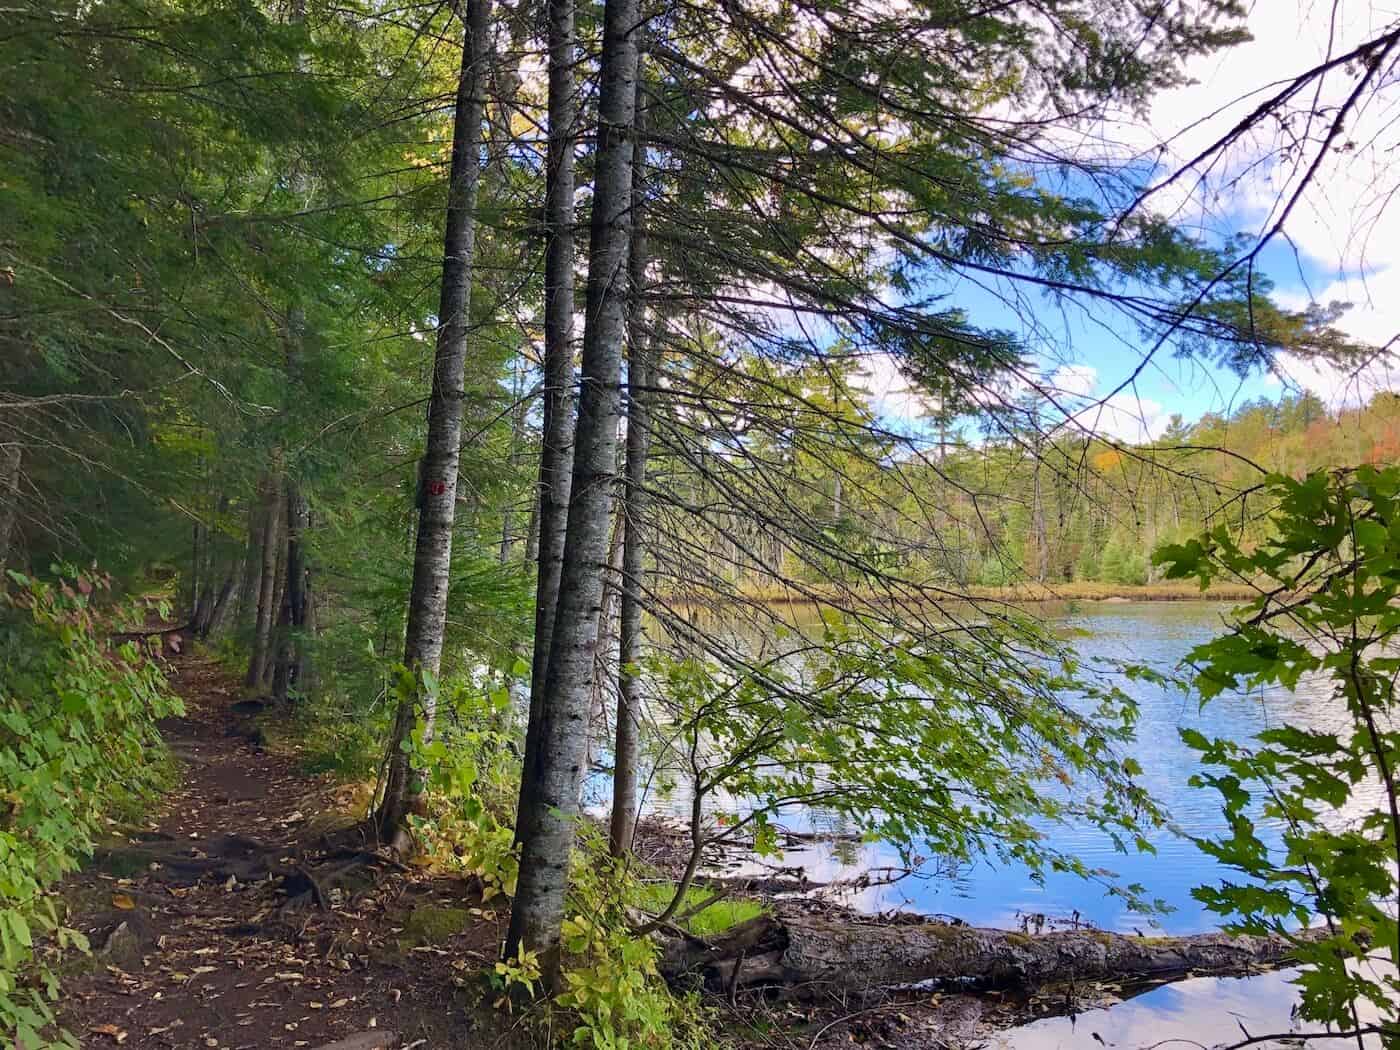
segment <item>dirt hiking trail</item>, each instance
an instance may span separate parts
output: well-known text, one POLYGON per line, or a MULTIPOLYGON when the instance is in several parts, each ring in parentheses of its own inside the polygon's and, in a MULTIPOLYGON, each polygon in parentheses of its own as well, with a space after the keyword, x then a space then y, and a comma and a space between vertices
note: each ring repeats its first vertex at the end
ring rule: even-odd
POLYGON ((478 970, 493 960, 507 917, 481 905, 472 885, 403 868, 366 851, 326 848, 324 814, 337 808, 335 784, 302 772, 295 757, 267 752, 249 729, 237 681, 210 659, 186 655, 172 668, 171 685, 185 699, 186 715, 161 724, 179 768, 180 785, 156 804, 146 824, 100 849, 91 864, 63 884, 70 924, 89 936, 94 954, 65 959, 60 1021, 86 1048, 312 1048, 429 1050, 514 1044, 524 1031, 485 1005, 478 970))

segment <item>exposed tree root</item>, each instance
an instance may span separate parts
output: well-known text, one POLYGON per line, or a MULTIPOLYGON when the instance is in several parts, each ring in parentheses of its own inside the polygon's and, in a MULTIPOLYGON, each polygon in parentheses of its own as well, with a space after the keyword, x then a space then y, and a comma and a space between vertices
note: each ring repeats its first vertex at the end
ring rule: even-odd
POLYGON ((278 879, 287 898, 283 906, 293 908, 310 904, 322 909, 332 908, 335 892, 355 895, 374 888, 388 870, 406 872, 410 869, 394 858, 360 847, 338 847, 315 857, 290 860, 285 849, 273 848, 246 836, 232 834, 194 845, 161 838, 138 846, 99 849, 94 860, 100 869, 119 874, 142 872, 162 884, 187 887, 206 879, 223 883, 231 878, 246 884, 278 879))

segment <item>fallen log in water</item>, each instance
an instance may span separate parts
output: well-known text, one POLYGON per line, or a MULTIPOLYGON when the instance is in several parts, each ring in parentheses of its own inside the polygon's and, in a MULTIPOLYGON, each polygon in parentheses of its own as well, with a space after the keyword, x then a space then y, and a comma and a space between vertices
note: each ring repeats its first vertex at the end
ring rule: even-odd
POLYGON ((1288 962, 1291 945, 1281 937, 1238 936, 1216 933, 1179 937, 1137 937, 1092 930, 1060 931, 1037 935, 935 922, 893 924, 800 915, 760 916, 709 939, 689 938, 668 941, 663 952, 662 971, 671 981, 700 980, 711 990, 726 991, 763 986, 807 986, 813 991, 856 991, 921 982, 966 982, 984 989, 1026 987, 1090 979, 1140 980, 1179 977, 1189 973, 1236 974, 1288 962))

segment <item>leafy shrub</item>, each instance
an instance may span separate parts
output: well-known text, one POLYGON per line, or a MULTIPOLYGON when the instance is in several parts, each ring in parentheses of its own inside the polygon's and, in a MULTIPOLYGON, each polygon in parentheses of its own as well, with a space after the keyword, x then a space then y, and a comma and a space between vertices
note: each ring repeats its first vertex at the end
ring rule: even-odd
POLYGON ((574 1013, 578 1022, 573 1032, 573 1044, 594 1050, 628 1050, 632 1048, 673 1048, 698 1046, 708 1032, 696 997, 678 997, 667 987, 657 968, 658 947, 651 938, 637 935, 630 918, 628 903, 637 898, 640 887, 625 865, 617 865, 608 858, 600 832, 588 827, 581 836, 582 846, 572 868, 569 914, 562 925, 564 987, 556 1002, 574 1013))
POLYGON ((31 1050, 52 1046, 77 1046, 70 1036, 40 1037, 54 1022, 55 974, 35 961, 35 935, 52 934, 60 947, 87 947, 80 933, 62 927, 51 886, 92 852, 94 836, 115 806, 131 803, 155 789, 166 766, 156 719, 182 710, 179 700, 169 693, 159 668, 130 642, 113 652, 106 644, 106 628, 94 609, 94 599, 111 589, 106 577, 71 573, 51 584, 10 572, 18 591, 8 599, 11 609, 0 628, 0 814, 0 1026, 8 1045, 20 1044, 31 1050))
POLYGON ((1165 546, 1154 557, 1171 579, 1196 578, 1203 589, 1221 577, 1252 583, 1260 596, 1232 613, 1232 629, 1193 650, 1187 658, 1202 705, 1226 691, 1274 687, 1292 690, 1305 677, 1331 688, 1349 716, 1338 727, 1273 726, 1246 744, 1185 729, 1181 734, 1207 767, 1191 781, 1219 792, 1230 833, 1197 842, 1209 854, 1246 878, 1198 888, 1194 895, 1241 932, 1275 934, 1292 941, 1294 958, 1306 965, 1298 977, 1301 1016, 1345 1030, 1360 1025, 1369 1012, 1387 1047, 1400 1047, 1400 917, 1396 913, 1400 866, 1400 587, 1400 468, 1364 468, 1312 473, 1301 480, 1270 474, 1260 489, 1273 505, 1270 538, 1248 546, 1225 524, 1182 544, 1165 546), (1272 846, 1260 832, 1264 820, 1284 827, 1281 842, 1272 846), (1321 940, 1302 940, 1299 928, 1325 928, 1321 940))
MULTIPOLYGON (((509 729, 510 692, 505 684, 485 689, 466 676, 454 675, 440 682, 426 672, 420 680, 400 664, 391 671, 393 702, 431 691, 437 702, 436 732, 425 746, 418 731, 410 742, 415 767, 426 771, 428 819, 409 818, 424 854, 437 863, 462 869, 481 880, 484 898, 514 895, 519 863, 510 821, 519 786, 519 763, 509 729)), ((512 669, 513 676, 528 670, 520 664, 512 669)))
POLYGON ((342 780, 354 781, 374 778, 383 738, 376 731, 377 727, 352 720, 323 699, 313 707, 302 705, 294 710, 293 717, 285 727, 270 727, 270 733, 284 732, 294 739, 300 754, 302 768, 309 774, 329 773, 342 780))
MULTIPOLYGON (((567 914, 561 926, 562 984, 548 1014, 551 1032, 560 1018, 551 1008, 562 1008, 573 1027, 569 1043, 585 1050, 690 1050, 714 1039, 697 995, 676 996, 659 973, 657 944, 634 927, 637 902, 669 899, 660 883, 642 883, 631 873, 629 863, 619 863, 609 856, 602 830, 585 822, 580 828, 580 843, 572 862, 567 914)), ((541 969, 539 955, 521 946, 516 957, 499 960, 484 976, 495 997, 494 1006, 507 1009, 535 998, 540 990, 541 969)))
POLYGON ((623 1050, 628 1047, 669 1047, 675 1043, 678 1030, 674 1023, 678 1004, 662 981, 656 965, 657 947, 646 937, 636 937, 622 924, 607 922, 603 917, 578 913, 565 919, 562 928, 563 947, 573 960, 564 972, 565 989, 558 999, 559 1004, 574 1011, 580 1021, 573 1034, 574 1044, 599 1050, 623 1050))
POLYGON ((1147 558, 1135 548, 1131 539, 1120 534, 1115 534, 1103 551, 1098 567, 1098 579, 1104 582, 1126 585, 1143 585, 1148 581, 1149 569, 1147 558))

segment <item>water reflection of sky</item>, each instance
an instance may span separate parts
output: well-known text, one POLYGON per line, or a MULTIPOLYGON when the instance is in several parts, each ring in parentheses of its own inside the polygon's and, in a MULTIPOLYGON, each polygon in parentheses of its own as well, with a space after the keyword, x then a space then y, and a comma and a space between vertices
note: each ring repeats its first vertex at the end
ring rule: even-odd
MULTIPOLYGON (((989 1034, 983 1041, 988 1050, 1079 1050, 1094 1047, 1140 1050, 1154 1046, 1164 1050, 1185 1050, 1233 1043, 1245 1037, 1289 1033, 1297 1028, 1291 1012, 1297 995, 1291 984, 1295 971, 1280 971, 1247 978, 1194 978, 1169 984, 1109 1008, 1088 1011, 1076 1017, 1049 1018, 1006 1031, 989 1034)), ((1326 1039, 1308 1040, 1309 1050, 1356 1050, 1356 1040, 1326 1039)), ((1373 1008, 1362 1014, 1362 1024, 1377 1021, 1373 1008)), ((1264 1047, 1296 1047, 1300 1044, 1282 1041, 1264 1047)), ((1368 1050, 1381 1046, 1378 1037, 1366 1040, 1368 1050)))
MULTIPOLYGON (((1022 867, 981 860, 950 872, 945 861, 929 860, 918 877, 845 894, 842 900, 866 911, 897 909, 956 916, 977 925, 1019 928, 1023 916, 1079 917, 1105 929, 1191 933, 1213 928, 1217 923, 1190 895, 1192 887, 1232 877, 1186 838, 1164 828, 1148 834, 1156 854, 1120 854, 1093 828, 1058 825, 1048 829, 1057 848, 1117 873, 1119 884, 1139 883, 1174 910, 1151 918, 1129 911, 1122 900, 1074 876, 1049 874, 1039 883, 1022 867)), ((1253 1035, 1291 1031, 1296 994, 1288 971, 1244 979, 1192 979, 1165 986, 1109 1009, 1082 1014, 1078 1019, 1051 1018, 988 1038, 993 1050, 1065 1050, 1082 1047, 1208 1046, 1239 1040, 1242 1027, 1253 1035)), ((1195 754, 1180 741, 1179 729, 1190 726, 1207 735, 1246 740, 1265 727, 1287 725, 1337 730, 1349 723, 1344 708, 1325 682, 1304 680, 1293 693, 1282 690, 1216 699, 1201 712, 1188 696, 1140 681, 1120 683, 1140 703, 1136 751, 1147 787, 1187 834, 1205 834, 1222 827, 1217 795, 1186 785, 1197 766, 1195 754)), ((1085 604, 1065 615, 1065 626, 1083 632, 1073 644, 1085 659, 1130 660, 1173 669, 1191 648, 1220 632, 1227 606, 1202 602, 1172 603, 1085 604)), ((871 869, 900 863, 898 852, 886 844, 853 842, 847 839, 788 849, 781 863, 803 868, 812 881, 850 880, 871 869)), ((856 831, 829 814, 807 811, 783 814, 782 823, 791 828, 845 834, 856 831)), ((668 797, 653 794, 651 809, 684 816, 689 800, 680 789, 668 797)), ((1260 824, 1260 838, 1277 844, 1282 828, 1260 824)), ((1312 1041, 1309 1048, 1339 1050, 1356 1042, 1312 1041)), ((717 807, 743 811, 743 800, 719 797, 717 807)), ((1380 800, 1378 785, 1375 799, 1363 795, 1355 801, 1364 810, 1380 800)))
MULTIPOLYGON (((1216 922, 1189 896, 1192 887, 1229 876, 1187 838, 1162 828, 1148 834, 1156 854, 1121 854, 1093 827, 1056 825, 1047 829, 1056 848, 1083 858, 1090 867, 1115 871, 1119 884, 1139 883, 1174 910, 1155 917, 1134 913, 1102 887, 1066 874, 1048 874, 1040 884, 1021 866, 980 860, 948 873, 946 862, 931 859, 918 876, 892 885, 867 888, 844 898, 853 905, 872 912, 894 908, 956 915, 974 924, 1016 927, 1024 914, 1063 918, 1075 914, 1104 928, 1130 932, 1136 929, 1186 933, 1212 928, 1216 922)), ((1321 728, 1342 727, 1347 717, 1326 683, 1302 683, 1297 690, 1218 698, 1202 711, 1184 694, 1141 681, 1121 683, 1141 705, 1136 751, 1147 787, 1185 832, 1200 834, 1221 827, 1218 797, 1213 792, 1188 788, 1187 781, 1196 768, 1195 754, 1178 737, 1182 726, 1243 741, 1267 726, 1290 724, 1321 728)), ((1134 660, 1172 669, 1192 647, 1219 632, 1226 606, 1205 602, 1159 603, 1086 604, 1066 615, 1065 625, 1084 632, 1073 644, 1085 659, 1134 660)), ((850 880, 870 868, 901 864, 897 851, 883 843, 860 844, 842 840, 789 850, 781 863, 802 866, 813 881, 850 880)), ((828 814, 790 811, 780 819, 790 828, 853 833, 828 814)), ((653 796, 652 809, 682 815, 689 805, 683 789, 669 797, 653 796)), ((720 798, 717 807, 743 810, 742 800, 720 798)), ((1260 837, 1277 842, 1282 829, 1263 827, 1260 837)))

